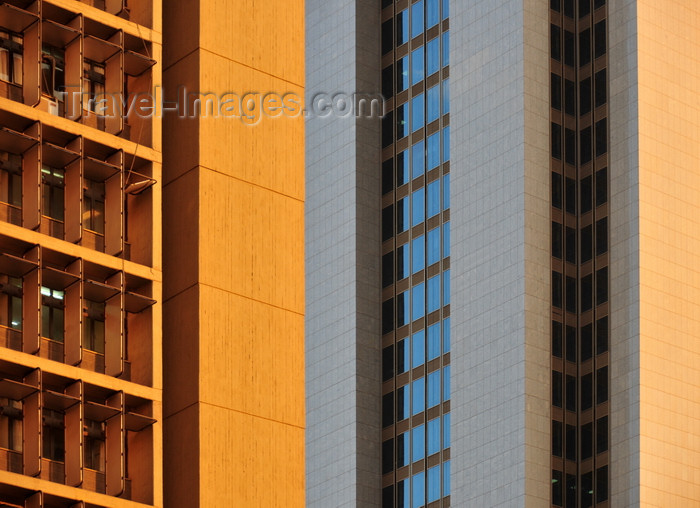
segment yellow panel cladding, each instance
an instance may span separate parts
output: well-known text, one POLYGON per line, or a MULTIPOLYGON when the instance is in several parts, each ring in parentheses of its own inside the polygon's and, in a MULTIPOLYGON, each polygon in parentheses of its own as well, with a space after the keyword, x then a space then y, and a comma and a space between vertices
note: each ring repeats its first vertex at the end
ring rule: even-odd
POLYGON ((695 0, 639 0, 638 5, 639 61, 639 143, 640 285, 640 390, 641 414, 640 443, 641 461, 640 486, 641 506, 696 506, 700 501, 700 104, 700 4, 695 0))

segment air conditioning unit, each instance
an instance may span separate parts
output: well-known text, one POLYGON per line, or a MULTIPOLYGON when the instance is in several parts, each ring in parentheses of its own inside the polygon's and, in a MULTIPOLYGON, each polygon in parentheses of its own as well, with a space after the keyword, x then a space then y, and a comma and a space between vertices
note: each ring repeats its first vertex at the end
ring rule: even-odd
POLYGON ((59 116, 59 108, 58 103, 57 101, 49 100, 48 103, 48 112, 53 115, 58 116, 59 116))

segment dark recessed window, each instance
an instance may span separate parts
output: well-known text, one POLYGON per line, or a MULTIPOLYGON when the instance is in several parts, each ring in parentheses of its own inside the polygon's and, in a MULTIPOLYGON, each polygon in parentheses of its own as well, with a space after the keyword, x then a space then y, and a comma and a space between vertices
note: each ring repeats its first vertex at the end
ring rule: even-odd
POLYGON ((390 239, 393 235, 393 205, 390 205, 382 210, 382 237, 383 241, 390 239))
POLYGON ((579 33, 579 66, 582 67, 590 63, 591 49, 591 34, 590 29, 586 29, 579 33))
MULTIPOLYGON (((576 398, 577 393, 576 388, 576 379, 574 376, 570 376, 566 375, 566 409, 575 413, 577 405, 576 398)), ((568 450, 567 452, 567 458, 568 456, 568 450)))
POLYGON ((604 267, 596 272, 596 304, 599 305, 608 301, 608 268, 604 267))
POLYGON ((594 0, 594 9, 597 9, 605 5, 605 0, 594 0))
POLYGON ((562 209, 562 178, 560 174, 552 171, 552 206, 558 209, 562 209))
POLYGON ((391 486, 384 487, 382 491, 382 508, 394 508, 395 504, 394 503, 394 492, 393 485, 389 485, 391 486))
POLYGON ((382 354, 382 365, 383 381, 386 381, 394 377, 394 347, 395 346, 391 345, 383 349, 382 354))
POLYGON ((394 124, 393 115, 393 111, 391 111, 386 113, 386 114, 382 120, 382 146, 385 148, 393 143, 393 122, 394 124))
POLYGON ((393 299, 390 299, 382 303, 382 333, 385 334, 391 332, 394 328, 394 316, 393 299))
POLYGON ((575 313, 577 304, 576 297, 577 289, 576 280, 574 277, 570 277, 566 276, 566 308, 567 312, 575 313))
POLYGON ((384 475, 390 472, 394 469, 394 440, 390 439, 382 443, 382 471, 384 475))
POLYGON ((581 379, 581 410, 585 411, 591 408, 593 404, 593 377, 591 373, 584 375, 581 379))
POLYGON ((552 305, 557 308, 562 308, 562 274, 553 270, 552 275, 552 305))
POLYGON ((599 157, 607 152, 607 120, 605 118, 595 123, 596 139, 596 157, 599 157))
POLYGON ((580 202, 581 214, 584 214, 588 212, 592 209, 592 176, 589 176, 582 179, 580 183, 580 202))
POLYGON ((579 0, 579 17, 582 18, 586 16, 590 13, 591 4, 591 0, 579 0))
POLYGON ((593 506, 593 472, 589 472, 581 475, 581 508, 589 508, 593 506))
POLYGON ((605 19, 595 24, 595 58, 598 58, 604 55, 606 51, 606 24, 605 19))
POLYGON ((592 259, 592 226, 588 225, 581 229, 581 263, 586 263, 592 259))
POLYGON ((569 129, 565 129, 565 160, 567 164, 574 165, 576 164, 576 134, 574 130, 569 129))
POLYGON ((607 202, 607 168, 604 168, 596 172, 596 206, 601 206, 607 202))
POLYGON ((596 354, 600 354, 604 353, 608 351, 608 317, 606 316, 596 321, 596 354))
POLYGON ((562 323, 556 321, 552 321, 552 355, 559 358, 562 358, 563 352, 563 327, 562 323))
POLYGON ((581 355, 581 361, 584 362, 592 358, 593 354, 593 327, 592 322, 580 328, 580 333, 581 355))
POLYGON ((551 126, 552 130, 552 157, 561 160, 562 157, 561 152, 561 127, 559 124, 552 122, 551 126))
POLYGON ((608 370, 607 366, 597 370, 596 375, 596 403, 599 404, 606 402, 608 399, 608 370))
POLYGON ((591 310, 592 306, 593 294, 592 296, 593 290, 592 286, 593 284, 593 280, 592 273, 581 278, 581 311, 584 312, 591 310))
POLYGON ((566 425, 565 438, 565 451, 566 459, 576 461, 576 427, 572 425, 566 425))
POLYGON ((575 13, 575 9, 574 7, 575 3, 574 0, 564 0, 564 12, 565 16, 572 18, 574 18, 575 13))
POLYGON ((556 407, 563 407, 562 377, 561 373, 557 371, 552 371, 552 405, 556 407))
POLYGON ((586 164, 590 162, 592 158, 592 138, 591 127, 589 126, 581 130, 580 136, 581 164, 586 164))
POLYGON ((552 421, 552 454, 558 457, 562 457, 563 449, 563 429, 562 431, 563 424, 558 421, 552 421))
POLYGON ((580 84, 580 112, 582 116, 590 112, 591 108, 591 98, 592 94, 591 85, 591 77, 582 80, 580 84))
POLYGON ((577 498, 577 488, 576 475, 566 474, 566 507, 575 507, 577 498))
POLYGON ((596 425, 596 453, 600 454, 608 450, 608 418, 609 417, 605 416, 597 420, 596 425))
POLYGON ((571 326, 566 326, 566 360, 570 362, 576 362, 577 355, 576 338, 576 328, 571 326))
POLYGON ((561 78, 559 75, 552 73, 551 76, 551 107, 557 110, 561 110, 561 78))
POLYGON ((389 392, 383 396, 382 403, 382 419, 383 427, 386 427, 392 425, 394 421, 394 392, 389 392))
POLYGON ((562 259, 562 225, 556 222, 552 222, 552 256, 558 259, 562 259))
POLYGON ((606 69, 603 69, 595 73, 595 106, 599 107, 605 104, 607 99, 607 92, 606 69))
POLYGON ((383 255, 382 260, 382 279, 383 287, 386 287, 392 284, 394 281, 393 277, 394 273, 394 259, 393 252, 383 255))
POLYGON ((382 24, 382 29, 381 27, 382 35, 382 45, 381 43, 382 50, 382 54, 385 54, 389 52, 393 49, 393 20, 388 20, 382 24))
POLYGON ((561 0, 550 0, 550 8, 555 11, 558 12, 560 12, 561 8, 561 0))
POLYGON ((563 475, 561 471, 553 470, 552 475, 552 504, 555 506, 563 506, 563 475))
POLYGON ((602 502, 608 500, 608 466, 604 466, 597 469, 596 474, 596 502, 602 502))
POLYGON ((385 194, 392 191, 394 185, 393 180, 393 158, 383 162, 382 167, 382 193, 385 194))
POLYGON ((557 61, 561 61, 561 29, 557 26, 551 24, 551 57, 557 61))
POLYGON ((386 99, 393 95, 393 81, 394 83, 393 74, 393 65, 390 65, 382 70, 382 93, 386 99))
POLYGON ((570 178, 566 178, 566 194, 565 196, 566 212, 572 214, 576 214, 576 184, 575 180, 570 178))
POLYGON ((608 224, 607 217, 604 217, 596 222, 596 255, 601 255, 608 251, 608 224))
POLYGON ((581 426, 581 459, 585 460, 593 456, 593 423, 589 423, 581 426))
POLYGON ((565 241, 566 247, 566 261, 570 263, 576 263, 576 229, 567 227, 566 230, 566 237, 565 241))
POLYGON ((566 80, 565 78, 565 90, 564 94, 565 110, 566 114, 574 116, 576 113, 575 85, 574 81, 566 80))
POLYGON ((575 64, 575 34, 566 30, 564 32, 564 61, 565 65, 573 67, 575 64))
POLYGON ((410 355, 409 338, 400 340, 396 344, 396 375, 401 374, 408 371, 410 368, 410 355))

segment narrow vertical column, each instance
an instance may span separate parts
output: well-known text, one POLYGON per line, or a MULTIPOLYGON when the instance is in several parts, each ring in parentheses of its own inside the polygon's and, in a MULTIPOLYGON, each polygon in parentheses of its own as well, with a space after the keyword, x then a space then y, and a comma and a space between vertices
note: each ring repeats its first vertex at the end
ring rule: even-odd
MULTIPOLYGON (((24 104, 34 107, 40 102, 41 90, 41 18, 39 18, 35 23, 25 30, 23 40, 23 100, 24 104)), ((41 2, 37 1, 35 4, 40 11, 41 2)))
POLYGON ((66 271, 76 276, 77 280, 70 285, 65 290, 64 315, 65 315, 64 324, 65 328, 64 339, 64 362, 69 365, 79 365, 82 360, 83 346, 82 336, 83 330, 82 324, 83 320, 83 264, 82 259, 78 259, 67 267, 66 271))
POLYGON ((118 496, 124 492, 125 486, 125 425, 124 402, 124 392, 119 391, 106 401, 106 405, 115 408, 119 410, 119 414, 106 421, 106 441, 105 445, 106 457, 106 491, 107 495, 118 496))
POLYGON ((118 272, 107 281, 108 284, 119 289, 119 293, 105 301, 105 374, 113 376, 118 376, 122 374, 124 366, 124 324, 125 318, 124 301, 125 297, 124 292, 124 276, 123 272, 118 272))
POLYGON ((125 198, 123 190, 124 188, 125 176, 124 155, 121 150, 107 161, 119 167, 119 171, 108 178, 105 182, 105 201, 107 206, 105 206, 105 253, 112 255, 118 255, 122 253, 124 248, 125 212, 125 198))
POLYGON ((27 397, 23 400, 22 409, 23 415, 22 419, 23 427, 23 474, 30 476, 37 476, 41 471, 42 422, 42 392, 41 371, 37 368, 24 378, 24 383, 37 388, 37 391, 27 397))
POLYGON ((65 393, 70 396, 79 400, 77 402, 65 410, 65 415, 64 419, 65 423, 65 473, 65 484, 71 486, 80 486, 83 481, 83 439, 84 441, 83 430, 84 420, 83 415, 84 411, 83 400, 83 381, 77 380, 66 388, 65 393))
POLYGON ((40 154, 42 144, 38 143, 23 153, 22 160, 22 226, 29 229, 35 229, 39 226, 41 218, 41 175, 40 171, 41 167, 40 154))
POLYGON ((34 354, 38 352, 40 347, 41 319, 41 249, 38 245, 30 251, 25 257, 29 260, 37 263, 37 267, 25 275, 23 279, 23 290, 22 313, 23 317, 22 332, 22 349, 25 353, 34 354))

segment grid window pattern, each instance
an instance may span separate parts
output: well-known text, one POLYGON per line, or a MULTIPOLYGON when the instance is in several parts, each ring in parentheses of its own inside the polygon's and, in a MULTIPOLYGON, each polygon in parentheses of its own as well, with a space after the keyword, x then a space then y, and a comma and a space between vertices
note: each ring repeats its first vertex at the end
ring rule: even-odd
POLYGON ((551 98, 550 102, 552 193, 551 199, 552 233, 552 459, 552 506, 574 508, 609 507, 608 478, 609 451, 608 348, 608 263, 608 218, 607 95, 606 6, 604 1, 578 0, 550 0, 550 42, 551 98))
POLYGON ((449 460, 450 456, 450 398, 449 169, 448 2, 441 0, 400 1, 387 2, 382 11, 383 51, 382 89, 387 93, 388 114, 384 120, 382 145, 383 241, 383 439, 382 452, 383 482, 383 506, 389 508, 450 507, 449 460))

